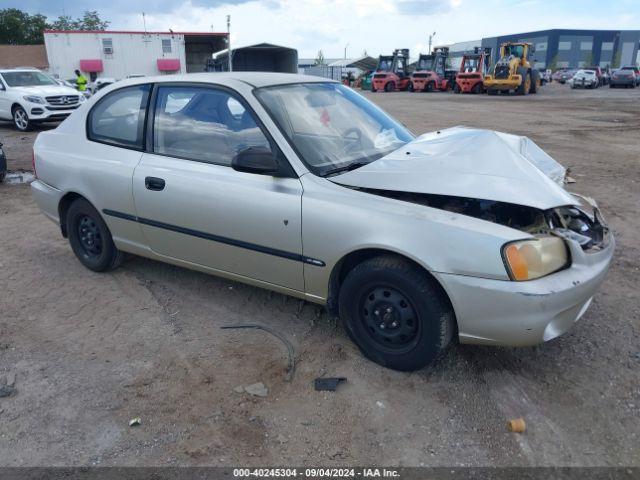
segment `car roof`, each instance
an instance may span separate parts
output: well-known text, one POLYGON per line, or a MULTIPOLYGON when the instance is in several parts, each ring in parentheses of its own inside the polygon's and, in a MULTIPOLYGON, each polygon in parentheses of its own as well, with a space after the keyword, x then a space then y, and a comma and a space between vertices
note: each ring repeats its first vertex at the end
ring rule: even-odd
POLYGON ((269 86, 302 83, 312 83, 325 82, 338 83, 334 80, 316 76, 268 72, 213 72, 209 73, 194 73, 156 76, 127 79, 117 83, 124 85, 131 85, 147 83, 180 82, 199 82, 230 86, 237 82, 242 82, 257 88, 269 86))
POLYGON ((40 70, 36 68, 30 67, 20 67, 16 68, 12 68, 0 69, 0 73, 19 72, 32 72, 37 71, 35 72, 40 72, 40 70))

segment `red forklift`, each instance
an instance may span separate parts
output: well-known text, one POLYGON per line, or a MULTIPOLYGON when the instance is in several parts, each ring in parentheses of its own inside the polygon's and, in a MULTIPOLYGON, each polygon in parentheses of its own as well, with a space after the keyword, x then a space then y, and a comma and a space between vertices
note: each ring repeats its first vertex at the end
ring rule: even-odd
POLYGON ((472 93, 479 94, 484 93, 484 83, 483 85, 484 76, 489 70, 491 55, 491 48, 482 49, 479 47, 475 47, 473 53, 464 53, 459 71, 456 76, 454 88, 454 93, 472 93))
POLYGON ((392 56, 380 56, 378 65, 373 75, 371 92, 382 91, 389 92, 400 90, 407 90, 410 84, 410 78, 407 72, 407 67, 409 56, 409 49, 396 49, 392 56))
POLYGON ((408 88, 410 91, 429 92, 436 90, 443 91, 447 91, 452 88, 454 81, 454 77, 449 74, 446 69, 446 65, 449 52, 448 47, 434 47, 432 55, 421 54, 415 69, 411 76, 411 81, 408 88))

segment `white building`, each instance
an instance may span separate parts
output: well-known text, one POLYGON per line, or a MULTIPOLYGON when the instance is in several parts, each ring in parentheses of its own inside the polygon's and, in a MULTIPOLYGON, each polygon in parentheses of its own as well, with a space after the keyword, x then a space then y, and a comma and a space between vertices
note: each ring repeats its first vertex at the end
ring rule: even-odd
POLYGON ((93 81, 98 77, 125 78, 130 75, 156 75, 164 73, 185 73, 205 71, 206 63, 213 53, 226 48, 227 33, 181 32, 98 31, 71 31, 45 30, 44 36, 49 66, 49 72, 63 79, 75 78, 74 72, 77 68, 93 81))

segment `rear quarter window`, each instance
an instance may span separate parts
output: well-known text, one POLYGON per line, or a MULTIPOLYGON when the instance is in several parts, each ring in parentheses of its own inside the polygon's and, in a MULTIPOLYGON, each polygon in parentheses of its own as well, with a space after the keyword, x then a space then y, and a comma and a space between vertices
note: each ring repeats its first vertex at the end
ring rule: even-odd
POLYGON ((108 94, 97 102, 88 115, 87 124, 87 136, 90 140, 122 147, 137 149, 143 149, 144 128, 150 85, 137 85, 116 90, 108 94))

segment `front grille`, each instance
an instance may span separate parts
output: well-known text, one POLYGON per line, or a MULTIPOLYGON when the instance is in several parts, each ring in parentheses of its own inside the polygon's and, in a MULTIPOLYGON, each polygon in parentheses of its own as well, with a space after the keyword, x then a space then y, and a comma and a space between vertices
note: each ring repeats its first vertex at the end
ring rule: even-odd
POLYGON ((375 74, 374 77, 375 78, 377 79, 386 78, 387 75, 385 74, 375 74))
POLYGON ((46 106, 46 109, 52 111, 72 110, 78 108, 80 104, 75 104, 75 105, 55 106, 46 106))
POLYGON ((46 97, 46 101, 51 105, 73 105, 79 103, 79 96, 75 95, 60 95, 58 96, 52 96, 46 97))
POLYGON ((495 78, 501 79, 505 79, 509 78, 509 67, 505 65, 497 65, 495 68, 495 78))
POLYGON ((429 74, 423 73, 414 73, 413 76, 415 78, 428 78, 429 76, 429 74))

